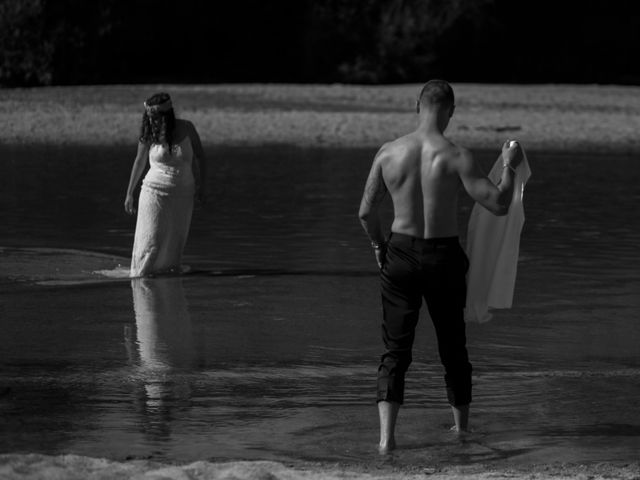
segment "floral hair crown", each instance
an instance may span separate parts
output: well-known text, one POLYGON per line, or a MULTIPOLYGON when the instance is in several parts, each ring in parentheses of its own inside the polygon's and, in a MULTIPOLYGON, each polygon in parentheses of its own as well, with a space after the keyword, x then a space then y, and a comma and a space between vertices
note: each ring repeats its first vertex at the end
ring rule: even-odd
POLYGON ((148 115, 154 115, 159 113, 168 111, 172 109, 172 104, 171 99, 167 99, 167 100, 159 104, 155 105, 148 105, 145 100, 144 105, 146 111, 148 115))

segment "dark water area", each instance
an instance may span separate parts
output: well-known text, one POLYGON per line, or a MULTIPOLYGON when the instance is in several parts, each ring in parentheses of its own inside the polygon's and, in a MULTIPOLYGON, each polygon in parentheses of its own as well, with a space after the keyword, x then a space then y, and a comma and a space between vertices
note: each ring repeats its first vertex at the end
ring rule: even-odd
MULTIPOLYGON (((188 276, 140 280, 106 279, 91 272, 127 264, 136 220, 124 213, 123 204, 134 148, 5 148, 0 149, 0 414, 0 452, 68 453, 117 459, 144 458, 183 462, 199 459, 245 459, 312 460, 364 463, 376 460, 377 416, 374 400, 376 363, 381 352, 379 299, 374 259, 357 219, 359 199, 374 151, 280 148, 210 149, 210 197, 207 206, 196 208, 184 261, 192 270, 188 276)), ((524 195, 526 219, 513 309, 498 312, 490 323, 468 326, 468 346, 474 370, 473 434, 462 441, 447 431, 451 421, 432 327, 425 311, 421 319, 397 434, 400 449, 390 461, 402 465, 491 463, 500 465, 557 462, 633 461, 640 450, 640 321, 640 224, 636 210, 640 199, 640 158, 572 155, 529 154, 533 174, 524 195)), ((472 203, 464 197, 459 219, 463 233, 472 203)), ((476 153, 487 168, 496 154, 476 153)))

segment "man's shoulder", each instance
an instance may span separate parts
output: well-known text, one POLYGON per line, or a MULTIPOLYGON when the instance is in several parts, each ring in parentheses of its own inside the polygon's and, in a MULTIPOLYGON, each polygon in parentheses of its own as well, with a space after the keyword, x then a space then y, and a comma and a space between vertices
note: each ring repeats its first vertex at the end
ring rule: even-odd
POLYGON ((465 147, 452 143, 445 156, 446 158, 445 163, 448 167, 449 172, 454 173, 454 172, 459 176, 465 175, 465 172, 468 172, 473 169, 474 161, 471 151, 465 147))
POLYGON ((466 148, 446 139, 446 143, 438 146, 431 154, 431 158, 434 163, 440 166, 439 171, 458 176, 463 172, 468 169, 473 162, 471 152, 466 148))
POLYGON ((470 150, 463 146, 457 144, 447 139, 447 143, 446 147, 442 150, 442 154, 450 160, 455 162, 459 161, 464 162, 469 161, 473 158, 470 150))
POLYGON ((410 135, 406 135, 388 142, 382 145, 378 152, 378 157, 389 159, 392 158, 397 159, 401 159, 419 151, 419 142, 410 135))

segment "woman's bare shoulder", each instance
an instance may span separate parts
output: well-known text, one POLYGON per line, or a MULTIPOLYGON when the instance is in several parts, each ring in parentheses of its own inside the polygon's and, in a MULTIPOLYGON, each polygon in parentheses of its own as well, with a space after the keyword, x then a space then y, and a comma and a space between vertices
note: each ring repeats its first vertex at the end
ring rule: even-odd
POLYGON ((174 139, 179 142, 192 135, 193 125, 190 121, 183 119, 176 119, 174 129, 174 139))
POLYGON ((176 118, 176 128, 181 128, 185 130, 183 131, 191 131, 195 129, 193 122, 187 119, 180 118, 180 119, 176 118))

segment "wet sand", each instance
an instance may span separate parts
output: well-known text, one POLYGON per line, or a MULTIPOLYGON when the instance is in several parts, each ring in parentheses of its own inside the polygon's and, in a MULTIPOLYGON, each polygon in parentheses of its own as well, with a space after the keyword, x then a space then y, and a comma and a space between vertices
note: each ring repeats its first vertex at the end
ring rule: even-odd
POLYGON ((380 480, 384 479, 407 480, 429 479, 434 480, 498 480, 502 479, 553 480, 592 480, 607 479, 636 480, 640 474, 640 464, 634 463, 621 465, 599 464, 589 466, 572 464, 549 466, 540 465, 523 468, 495 468, 481 465, 470 467, 424 467, 408 469, 397 468, 384 462, 377 465, 369 465, 357 467, 335 464, 301 463, 286 463, 262 461, 243 461, 214 463, 203 461, 182 465, 163 464, 147 460, 133 460, 122 462, 71 455, 50 456, 31 454, 27 455, 8 454, 0 456, 0 477, 19 480, 54 479, 78 480, 147 478, 151 479, 230 480, 292 480, 296 479, 313 480, 380 480))
MULTIPOLYGON (((231 146, 290 145, 309 147, 375 147, 414 128, 416 98, 420 84, 389 86, 307 85, 231 85, 197 86, 159 85, 60 87, 0 90, 0 142, 7 144, 86 145, 135 145, 143 99, 156 91, 166 91, 172 94, 178 115, 193 120, 206 144, 231 146)), ((531 150, 565 152, 640 153, 640 87, 578 85, 495 85, 455 84, 457 110, 448 132, 453 139, 470 148, 479 149, 497 149, 505 139, 518 138, 531 150)))

